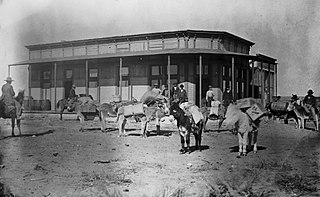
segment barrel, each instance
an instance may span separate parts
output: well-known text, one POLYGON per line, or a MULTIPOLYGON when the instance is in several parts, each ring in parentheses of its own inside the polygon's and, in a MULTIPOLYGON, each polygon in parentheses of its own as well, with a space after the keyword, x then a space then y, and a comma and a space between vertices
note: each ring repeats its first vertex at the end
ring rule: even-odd
POLYGON ((51 109, 51 104, 50 100, 46 99, 47 100, 41 100, 41 110, 46 111, 52 110, 51 109))
POLYGON ((271 106, 271 110, 273 111, 280 112, 285 112, 287 111, 288 103, 289 102, 278 101, 276 102, 272 102, 271 106))
POLYGON ((34 107, 32 108, 36 111, 42 110, 41 109, 41 100, 34 100, 33 105, 34 107))

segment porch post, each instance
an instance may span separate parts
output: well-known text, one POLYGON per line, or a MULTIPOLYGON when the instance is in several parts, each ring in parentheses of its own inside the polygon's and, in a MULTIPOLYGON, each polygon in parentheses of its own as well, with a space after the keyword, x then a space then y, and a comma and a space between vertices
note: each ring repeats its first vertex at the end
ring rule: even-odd
POLYGON ((169 98, 170 100, 171 92, 171 84, 170 69, 170 55, 168 55, 167 60, 167 68, 168 82, 168 86, 169 98))
POLYGON ((255 73, 254 66, 254 61, 253 59, 251 63, 252 67, 252 71, 251 69, 252 75, 252 98, 254 98, 254 84, 255 86, 254 81, 254 71, 255 73))
MULTIPOLYGON (((56 112, 57 109, 57 105, 56 107, 57 99, 57 64, 55 61, 54 66, 54 93, 55 95, 54 100, 55 104, 54 107, 56 112)), ((30 73, 31 71, 31 67, 29 71, 30 73)), ((31 91, 30 89, 30 93, 31 95, 31 91)))
POLYGON ((8 65, 8 78, 10 75, 10 65, 8 65))
POLYGON ((88 83, 88 68, 89 70, 88 65, 88 60, 85 60, 85 71, 86 75, 85 80, 85 88, 86 96, 89 96, 89 92, 88 85, 89 81, 88 83))
POLYGON ((202 57, 200 54, 199 59, 199 105, 201 109, 202 105, 201 107, 202 102, 201 104, 202 89, 202 57))
POLYGON ((119 64, 119 90, 120 100, 122 100, 122 58, 120 58, 119 61, 120 61, 119 64))
POLYGON ((268 63, 268 95, 267 102, 270 102, 271 101, 270 96, 271 98, 270 85, 270 74, 271 76, 270 69, 270 63, 268 63))
POLYGON ((234 56, 232 56, 232 80, 231 78, 232 82, 231 80, 232 88, 231 86, 232 91, 232 95, 234 100, 236 99, 235 94, 236 96, 235 91, 236 91, 235 84, 235 69, 234 60, 234 56))
POLYGON ((265 102, 264 95, 265 97, 264 86, 264 74, 263 67, 263 63, 262 61, 260 66, 261 80, 261 103, 264 107, 265 106, 265 102))
POLYGON ((276 62, 274 66, 275 66, 275 73, 274 71, 275 75, 274 73, 274 78, 275 82, 274 80, 275 95, 278 96, 277 93, 277 68, 278 64, 276 62))

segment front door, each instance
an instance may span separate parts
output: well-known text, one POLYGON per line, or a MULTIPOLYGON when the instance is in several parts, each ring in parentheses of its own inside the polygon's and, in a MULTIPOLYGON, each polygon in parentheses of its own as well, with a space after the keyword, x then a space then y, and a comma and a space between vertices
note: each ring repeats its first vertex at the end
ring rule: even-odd
POLYGON ((65 98, 69 98, 69 94, 71 89, 72 89, 72 81, 65 81, 64 84, 65 93, 64 91, 65 98))

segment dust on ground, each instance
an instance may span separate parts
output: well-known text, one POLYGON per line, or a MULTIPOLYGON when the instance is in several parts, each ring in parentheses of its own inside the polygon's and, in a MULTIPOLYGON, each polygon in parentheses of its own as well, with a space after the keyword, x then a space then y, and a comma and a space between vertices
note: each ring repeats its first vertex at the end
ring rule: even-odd
MULTIPOLYGON (((2 130, 0 136, 0 194, 4 196, 90 196, 233 196, 319 196, 319 179, 320 137, 319 133, 310 129, 295 129, 293 123, 287 125, 271 120, 260 127, 258 139, 258 153, 249 152, 246 157, 237 158, 237 137, 228 131, 216 132, 214 122, 208 122, 208 132, 203 133, 202 151, 194 151, 189 154, 180 154, 180 138, 175 125, 169 122, 161 122, 161 135, 156 135, 156 129, 153 123, 147 128, 151 131, 149 138, 141 138, 139 134, 139 123, 130 120, 126 127, 129 133, 128 137, 119 137, 114 118, 109 120, 107 132, 99 131, 100 125, 97 119, 85 122, 86 132, 79 132, 80 124, 74 114, 64 114, 64 120, 60 121, 58 114, 24 114, 22 122, 22 136, 16 137, 11 137, 10 120, 0 120, 2 130)), ((190 145, 194 146, 194 140, 192 136, 190 145)), ((307 123, 310 128, 313 124, 307 123)))

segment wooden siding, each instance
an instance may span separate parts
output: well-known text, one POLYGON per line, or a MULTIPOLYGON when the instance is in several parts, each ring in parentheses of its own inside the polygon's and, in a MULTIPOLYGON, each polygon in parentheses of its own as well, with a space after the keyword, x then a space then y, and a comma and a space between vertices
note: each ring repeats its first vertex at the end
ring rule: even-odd
POLYGON ((133 52, 143 51, 146 50, 147 46, 147 42, 146 41, 144 42, 132 42, 130 45, 130 51, 133 52))
POLYGON ((42 50, 41 54, 41 58, 51 58, 51 50, 42 50))
POLYGON ((115 53, 116 53, 116 48, 115 44, 102 44, 98 46, 100 47, 99 50, 99 54, 115 53))
POLYGON ((52 58, 59 58, 63 57, 63 49, 61 48, 54 48, 56 49, 52 49, 52 58))
POLYGON ((211 49, 211 39, 209 38, 200 38, 196 39, 195 49, 196 48, 207 49, 211 49))
POLYGON ((129 43, 117 43, 116 47, 116 51, 120 53, 123 52, 129 52, 130 48, 129 47, 129 43))
POLYGON ((30 59, 40 59, 41 57, 41 52, 39 51, 30 51, 30 59))
POLYGON ((86 47, 84 46, 78 46, 80 47, 75 47, 73 48, 74 52, 74 56, 82 56, 86 55, 86 47))
POLYGON ((155 40, 150 40, 149 43, 149 50, 162 50, 163 48, 163 40, 159 39, 155 40))
POLYGON ((98 45, 88 45, 87 48, 87 55, 98 55, 99 54, 98 51, 99 48, 98 45))
POLYGON ((64 53, 63 52, 63 57, 72 57, 73 55, 73 47, 68 47, 63 49, 65 50, 63 51, 64 53))
POLYGON ((179 48, 179 40, 177 38, 174 38, 170 39, 165 39, 164 42, 164 49, 170 49, 179 48))

